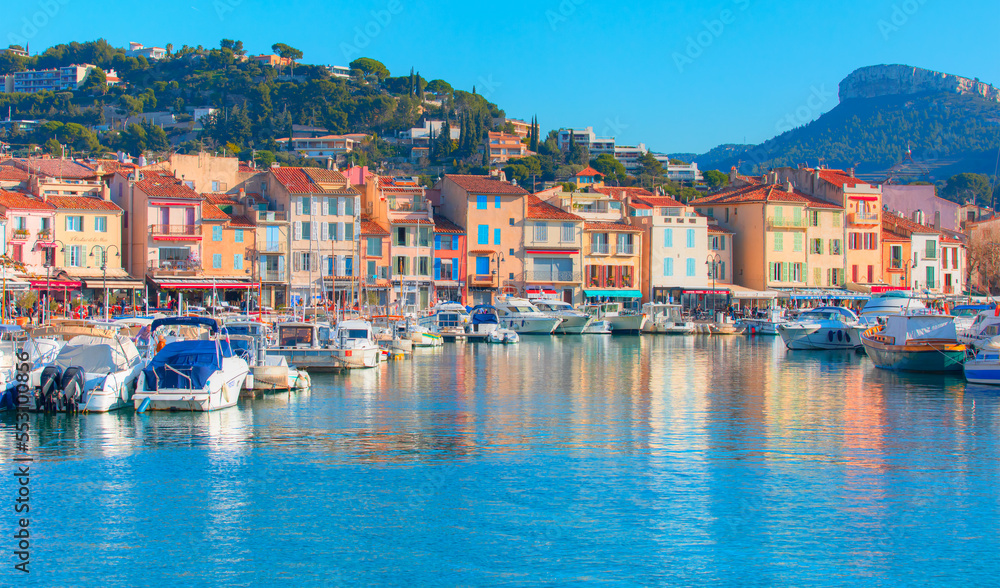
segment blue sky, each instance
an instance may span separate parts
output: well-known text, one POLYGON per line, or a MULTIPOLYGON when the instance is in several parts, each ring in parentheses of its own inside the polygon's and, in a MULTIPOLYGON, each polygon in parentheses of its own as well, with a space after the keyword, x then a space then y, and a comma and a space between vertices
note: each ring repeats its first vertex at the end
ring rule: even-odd
POLYGON ((760 142, 837 106, 837 83, 857 67, 885 63, 901 63, 1000 83, 997 27, 1000 5, 996 0, 972 0, 961 4, 939 0, 844 0, 834 3, 751 0, 680 2, 550 0, 493 2, 400 0, 340 1, 187 0, 175 3, 142 3, 131 1, 28 0, 6 5, 2 24, 3 44, 26 38, 34 54, 56 43, 104 38, 118 47, 131 42, 217 47, 221 38, 241 39, 251 53, 265 52, 277 41, 302 49, 307 63, 345 65, 360 54, 381 60, 395 76, 408 73, 412 65, 427 79, 443 78, 459 89, 476 89, 518 119, 538 115, 543 129, 589 126, 626 144, 644 143, 657 152, 703 152, 721 143, 760 142))

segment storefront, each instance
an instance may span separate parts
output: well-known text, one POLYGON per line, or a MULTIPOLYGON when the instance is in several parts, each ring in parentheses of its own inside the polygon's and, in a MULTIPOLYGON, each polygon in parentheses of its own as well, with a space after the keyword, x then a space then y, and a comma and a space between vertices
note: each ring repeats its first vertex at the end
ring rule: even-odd
POLYGON ((607 302, 618 302, 622 304, 622 308, 626 310, 639 310, 641 305, 641 299, 642 295, 639 290, 627 289, 584 289, 584 293, 585 303, 592 304, 607 302))
POLYGON ((714 288, 706 288, 692 290, 688 289, 683 290, 680 297, 680 302, 685 312, 696 311, 710 311, 714 312, 726 310, 732 304, 731 291, 729 287, 718 286, 714 288))
POLYGON ((237 280, 233 279, 217 280, 170 278, 150 279, 149 307, 166 308, 172 299, 175 303, 181 301, 188 305, 204 306, 218 304, 224 302, 233 306, 243 307, 247 300, 256 298, 257 292, 257 284, 248 280, 237 280))

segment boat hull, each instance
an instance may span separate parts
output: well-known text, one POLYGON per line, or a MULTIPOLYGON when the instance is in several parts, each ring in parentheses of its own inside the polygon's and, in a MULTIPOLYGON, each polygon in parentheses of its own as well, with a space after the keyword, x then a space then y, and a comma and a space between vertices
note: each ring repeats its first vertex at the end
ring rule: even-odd
POLYGON ((178 411, 207 412, 231 407, 235 405, 238 399, 249 370, 245 370, 225 381, 219 380, 215 382, 211 382, 203 388, 198 390, 182 389, 160 389, 153 391, 138 391, 133 396, 133 403, 136 409, 140 408, 145 400, 150 399, 146 410, 163 411, 178 411))
POLYGON ((1000 386, 1000 361, 994 360, 989 360, 971 359, 964 364, 964 374, 967 381, 971 383, 1000 386))
POLYGON ((556 334, 582 334, 586 328, 592 321, 591 317, 588 315, 576 316, 566 316, 564 315, 560 317, 562 321, 558 326, 555 331, 556 334))
POLYGON ((858 330, 850 327, 836 329, 828 327, 808 326, 780 325, 778 329, 778 333, 789 350, 821 350, 856 349, 862 346, 858 330))
POLYGON ((640 334, 647 319, 645 315, 640 314, 636 315, 629 315, 607 316, 601 318, 611 323, 613 334, 618 334, 635 335, 640 334))
POLYGON ((864 337, 862 339, 867 355, 878 368, 895 371, 932 372, 957 372, 962 370, 966 354, 966 346, 953 342, 945 342, 929 341, 904 345, 889 345, 864 337))
POLYGON ((562 318, 550 318, 546 317, 530 318, 507 318, 505 317, 500 319, 500 326, 514 331, 520 334, 540 334, 545 335, 553 333, 562 321, 562 318))
POLYGON ((686 335, 694 333, 695 327, 693 323, 661 323, 659 324, 648 322, 643 328, 644 333, 654 334, 677 335, 686 335))

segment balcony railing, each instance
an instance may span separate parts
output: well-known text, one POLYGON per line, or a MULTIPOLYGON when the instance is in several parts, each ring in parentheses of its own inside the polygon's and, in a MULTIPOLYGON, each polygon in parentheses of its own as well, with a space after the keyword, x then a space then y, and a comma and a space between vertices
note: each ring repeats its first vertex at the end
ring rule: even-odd
POLYGON ((405 198, 390 198, 388 201, 389 210, 396 211, 403 211, 407 212, 414 211, 423 211, 427 210, 427 203, 424 201, 417 201, 413 199, 405 198))
POLYGON ((52 229, 40 229, 37 234, 38 240, 45 242, 51 241, 53 237, 52 229))
POLYGON ((624 244, 619 244, 616 249, 615 255, 634 255, 634 245, 632 244, 622 245, 624 244))
POLYGON ((268 282, 285 282, 285 270, 265 270, 261 272, 260 277, 261 281, 268 282))
POLYGON ((880 223, 879 222, 878 212, 856 212, 849 215, 849 223, 856 225, 872 225, 880 223))
POLYGON ((767 229, 782 228, 806 228, 808 224, 806 218, 799 218, 771 217, 767 219, 767 229))
POLYGON ((526 282, 582 282, 582 273, 577 271, 533 270, 535 271, 526 271, 524 274, 526 282))
POLYGON ((278 253, 285 253, 287 248, 285 242, 281 241, 277 241, 273 242, 266 242, 259 244, 258 251, 265 254, 278 253))
POLYGON ((477 287, 497 287, 497 280, 495 275, 489 274, 482 275, 476 274, 470 274, 468 281, 470 286, 477 287))
POLYGON ((13 229, 12 239, 22 240, 26 240, 30 234, 29 230, 25 229, 13 229))
POLYGON ((288 215, 287 211, 257 211, 257 220, 259 223, 266 222, 288 222, 288 215))
POLYGON ((150 272, 190 272, 192 273, 201 271, 201 262, 196 260, 150 260, 148 268, 150 272))
POLYGON ((897 259, 891 259, 890 262, 889 269, 891 269, 898 270, 903 269, 903 263, 901 260, 897 259))
POLYGON ((598 243, 591 244, 591 254, 598 255, 606 255, 610 254, 610 246, 606 243, 602 244, 598 243))
POLYGON ((151 233, 153 237, 178 237, 182 238, 187 237, 201 239, 200 227, 197 225, 180 225, 160 224, 151 226, 151 233))

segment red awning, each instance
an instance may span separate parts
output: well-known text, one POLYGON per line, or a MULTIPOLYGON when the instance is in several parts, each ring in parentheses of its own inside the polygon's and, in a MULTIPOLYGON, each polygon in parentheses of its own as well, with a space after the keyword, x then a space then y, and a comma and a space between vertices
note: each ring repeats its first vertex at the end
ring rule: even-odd
POLYGON ((256 288, 255 284, 248 282, 219 282, 215 283, 209 282, 159 282, 158 287, 165 289, 240 289, 256 288))
POLYGON ((549 288, 534 287, 530 287, 526 289, 526 293, 536 293, 553 294, 557 294, 556 290, 549 288))
POLYGON ((909 291, 911 287, 905 286, 871 286, 871 294, 878 294, 891 291, 909 291))
POLYGON ((37 241, 37 246, 42 247, 51 248, 55 248, 57 244, 53 243, 43 242, 39 241, 38 243, 37 241))
POLYGON ((850 199, 866 201, 877 201, 879 196, 875 195, 849 194, 848 197, 850 199))
POLYGON ((48 289, 55 290, 66 290, 79 289, 82 287, 82 283, 78 281, 44 280, 30 280, 30 288, 36 290, 44 290, 48 289))

